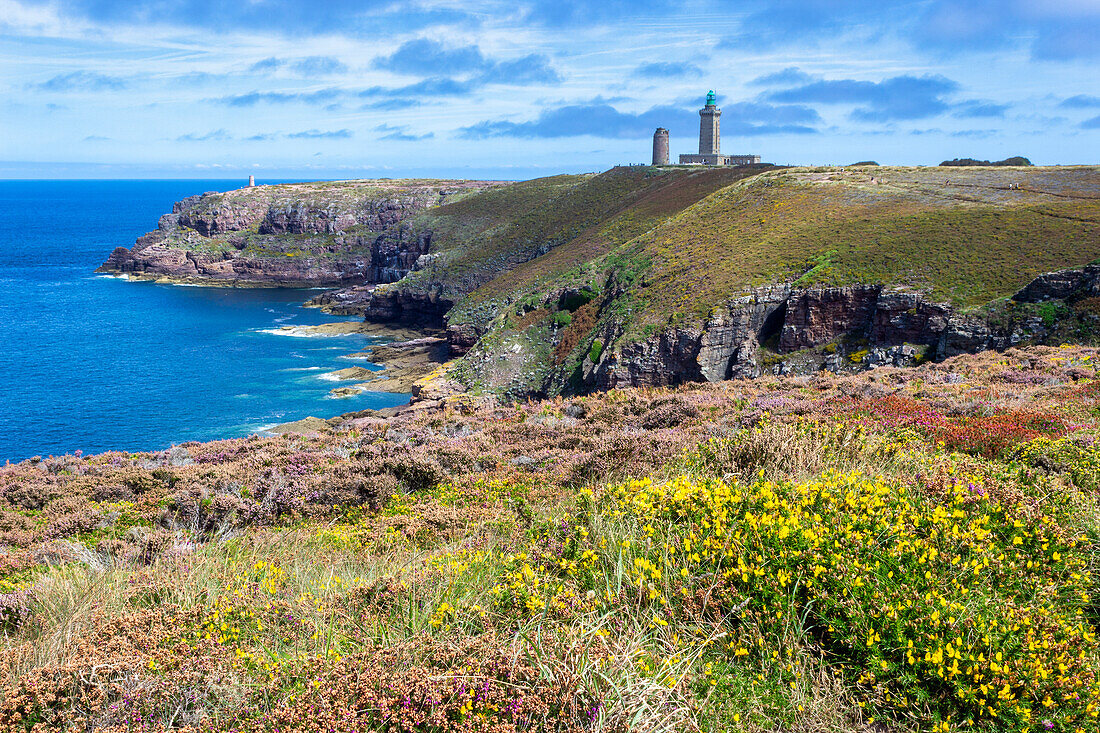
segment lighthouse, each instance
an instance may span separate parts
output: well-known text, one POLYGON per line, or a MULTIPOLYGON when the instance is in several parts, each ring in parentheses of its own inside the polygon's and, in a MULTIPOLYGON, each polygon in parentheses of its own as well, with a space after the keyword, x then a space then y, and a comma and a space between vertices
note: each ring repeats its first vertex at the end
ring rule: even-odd
POLYGON ((698 155, 703 156, 715 156, 720 155, 720 124, 721 110, 716 105, 716 96, 714 90, 709 90, 704 107, 699 110, 700 120, 699 146, 698 155))
POLYGON ((681 154, 678 161, 682 165, 741 166, 761 163, 761 158, 757 155, 725 155, 721 154, 720 129, 721 110, 717 105, 716 93, 711 89, 707 94, 703 108, 699 110, 700 124, 698 154, 681 154))

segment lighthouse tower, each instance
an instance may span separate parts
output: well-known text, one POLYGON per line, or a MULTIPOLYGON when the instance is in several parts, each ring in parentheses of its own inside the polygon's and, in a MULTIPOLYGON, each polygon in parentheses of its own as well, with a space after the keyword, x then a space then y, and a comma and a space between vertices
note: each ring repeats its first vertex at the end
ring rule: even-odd
POLYGON ((705 106, 699 111, 700 121, 699 149, 698 154, 702 156, 720 156, 720 121, 721 111, 716 105, 716 96, 714 91, 710 90, 707 95, 705 106))
POLYGON ((716 106, 716 93, 711 89, 707 94, 704 107, 699 110, 700 120, 699 146, 698 154, 679 154, 679 164, 686 165, 735 166, 759 164, 761 160, 759 155, 726 155, 721 153, 720 130, 721 109, 716 106))

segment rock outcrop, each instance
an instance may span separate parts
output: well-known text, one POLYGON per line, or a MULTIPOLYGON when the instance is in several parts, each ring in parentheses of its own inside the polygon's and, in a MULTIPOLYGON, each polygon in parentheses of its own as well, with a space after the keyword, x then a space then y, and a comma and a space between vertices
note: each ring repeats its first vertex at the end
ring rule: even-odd
POLYGON ((98 271, 136 278, 245 286, 343 286, 397 282, 429 257, 433 233, 427 228, 409 223, 424 211, 442 204, 458 192, 498 185, 492 182, 407 182, 362 181, 333 184, 293 184, 240 189, 225 193, 206 193, 176 202, 171 213, 160 217, 157 229, 139 238, 132 248, 117 247, 98 271))
POLYGON ((478 328, 474 324, 461 323, 447 326, 446 334, 451 356, 460 356, 469 352, 474 346, 482 334, 478 328))
MULTIPOLYGON (((1000 350, 1026 342, 1040 342, 1054 332, 1051 324, 1025 310, 997 323, 977 313, 960 313, 948 303, 937 303, 920 293, 890 290, 877 285, 800 289, 780 285, 757 288, 715 310, 703 326, 671 329, 603 351, 596 364, 586 359, 581 368, 583 390, 599 390, 627 386, 669 386, 690 381, 709 381, 774 374, 807 373, 820 370, 853 371, 880 366, 912 366, 920 362, 991 349, 1000 350)), ((1100 283, 1100 266, 1040 275, 1013 299, 1024 302, 1092 296, 1100 283)), ((623 334, 613 322, 597 336, 602 343, 615 343, 623 334)), ((462 348, 468 349, 468 333, 461 336, 462 348)), ((447 333, 460 334, 453 325, 447 333)))
POLYGON ((442 329, 446 315, 454 305, 454 301, 440 295, 440 289, 434 288, 426 291, 391 285, 381 287, 373 284, 359 285, 326 292, 316 296, 308 303, 338 315, 362 315, 367 321, 381 323, 400 323, 442 329))
MULTIPOLYGON (((651 337, 622 345, 616 354, 612 349, 604 352, 596 364, 587 359, 581 367, 585 388, 600 390, 624 386, 668 386, 690 381, 716 381, 738 377, 753 377, 759 374, 757 359, 761 345, 780 333, 792 296, 790 286, 779 285, 759 288, 716 309, 702 327, 675 328, 662 331, 651 337)), ((601 343, 614 343, 622 337, 617 324, 610 323, 600 337, 601 343)))
POLYGON ((778 344, 778 351, 785 353, 831 341, 847 333, 853 323, 865 323, 870 321, 881 291, 881 286, 854 286, 843 288, 830 288, 794 291, 789 298, 778 344))
POLYGON ((1089 265, 1083 268, 1065 270, 1044 274, 1039 276, 1012 297, 1019 302, 1040 302, 1054 299, 1071 300, 1087 297, 1100 297, 1100 265, 1089 265))
POLYGON ((216 285, 313 287, 339 285, 367 280, 375 269, 369 255, 364 256, 357 250, 370 244, 357 237, 346 254, 314 252, 254 253, 238 251, 204 252, 200 250, 182 249, 172 245, 159 243, 132 250, 117 247, 98 272, 128 275, 135 279, 165 280, 216 285))

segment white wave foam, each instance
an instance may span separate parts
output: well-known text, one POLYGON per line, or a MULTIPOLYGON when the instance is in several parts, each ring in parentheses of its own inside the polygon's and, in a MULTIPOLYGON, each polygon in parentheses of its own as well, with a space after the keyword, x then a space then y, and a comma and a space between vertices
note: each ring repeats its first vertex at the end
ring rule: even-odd
POLYGON ((313 330, 308 326, 280 326, 282 327, 267 329, 258 329, 258 333, 299 338, 329 338, 337 336, 346 336, 346 334, 338 334, 319 332, 313 330))

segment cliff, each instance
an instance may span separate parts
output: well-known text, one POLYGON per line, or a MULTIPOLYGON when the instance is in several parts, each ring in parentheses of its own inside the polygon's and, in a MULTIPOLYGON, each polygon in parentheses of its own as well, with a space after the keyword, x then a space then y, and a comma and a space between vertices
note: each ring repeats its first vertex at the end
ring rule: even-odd
POLYGON ((398 281, 415 268, 419 257, 428 253, 430 234, 409 229, 407 222, 421 212, 498 184, 489 181, 348 181, 262 186, 190 197, 175 204, 172 212, 161 217, 157 229, 139 238, 132 248, 117 247, 98 272, 125 274, 136 279, 154 279, 242 286, 315 286, 398 281))
POLYGON ((861 370, 885 364, 908 365, 961 353, 1028 343, 1092 342, 1097 338, 1100 271, 1088 264, 1100 257, 1100 171, 1097 167, 839 168, 779 168, 763 165, 739 168, 635 167, 507 184, 410 181, 263 187, 184 200, 131 250, 117 249, 104 268, 143 277, 164 277, 233 284, 345 285, 314 298, 314 305, 372 320, 444 326, 455 362, 447 375, 470 389, 511 397, 581 392, 625 385, 662 385, 774 374, 861 370))
MULTIPOLYGON (((502 275, 457 300, 446 320, 454 352, 463 356, 452 374, 469 387, 513 397, 582 392, 631 385, 670 385, 743 376, 861 370, 887 364, 904 366, 964 353, 1030 343, 1094 342, 1100 335, 1095 269, 1080 267, 1100 257, 1100 170, 1094 167, 1057 168, 875 168, 767 170, 725 185, 634 235, 610 243, 607 233, 617 231, 618 218, 502 275), (572 297, 587 288, 590 298, 572 297)), ((416 282, 415 273, 394 288, 416 282)), ((626 209, 614 216, 631 220, 626 209)))

